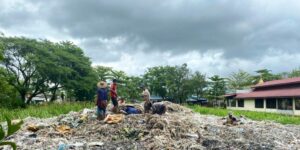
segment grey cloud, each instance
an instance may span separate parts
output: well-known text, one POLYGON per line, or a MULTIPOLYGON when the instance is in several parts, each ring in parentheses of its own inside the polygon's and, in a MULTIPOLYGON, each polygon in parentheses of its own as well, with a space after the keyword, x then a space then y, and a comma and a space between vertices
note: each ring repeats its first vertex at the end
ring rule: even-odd
POLYGON ((120 59, 119 53, 125 52, 131 54, 138 50, 151 51, 168 51, 175 55, 185 53, 188 51, 196 50, 203 53, 210 50, 219 49, 224 50, 224 56, 227 58, 236 58, 251 59, 254 61, 267 54, 268 49, 278 49, 283 50, 287 53, 299 53, 300 41, 299 32, 300 16, 297 12, 300 7, 298 2, 292 0, 288 2, 279 0, 266 1, 254 0, 250 1, 228 0, 189 0, 191 1, 181 0, 153 1, 139 0, 120 1, 114 0, 91 0, 87 1, 77 0, 60 0, 42 1, 32 0, 25 2, 36 6, 37 12, 33 13, 27 10, 20 10, 3 15, 3 13, 0 14, 1 21, 0 26, 8 26, 14 24, 21 24, 21 21, 28 22, 39 19, 45 22, 55 30, 59 31, 63 34, 67 34, 75 39, 84 40, 80 44, 86 49, 87 53, 94 60, 98 57, 102 57, 106 60, 117 61, 120 59), (127 40, 120 45, 113 43, 104 43, 96 39, 112 39, 117 37, 123 37, 127 40), (8 19, 9 15, 17 19, 8 19), (99 55, 107 51, 106 56, 99 55), (113 48, 106 48, 110 44, 113 48), (14 22, 19 19, 20 22, 14 22))
POLYGON ((8 3, 8 1, 0 1, 0 26, 7 28, 9 28, 16 25, 23 25, 29 23, 31 19, 31 21, 35 21, 37 19, 33 19, 32 16, 35 16, 35 14, 29 11, 29 8, 22 5, 24 3, 8 3))
POLYGON ((116 47, 113 47, 113 49, 106 46, 106 44, 102 42, 99 39, 95 38, 94 38, 92 39, 85 40, 80 43, 83 48, 84 50, 85 48, 85 53, 92 59, 94 63, 105 62, 114 62, 120 60, 120 55, 117 53, 120 52, 116 47))
MULTIPOLYGON (((149 44, 148 50, 154 50, 169 51, 180 54, 188 50, 199 50, 203 52, 212 49, 222 49, 226 50, 225 56, 238 57, 242 57, 257 56, 267 49, 272 48, 284 49, 288 52, 295 52, 295 49, 299 48, 299 28, 295 27, 299 24, 299 16, 289 16, 289 14, 280 15, 280 10, 257 10, 265 8, 254 1, 247 1, 247 2, 219 0, 215 1, 176 1, 172 0, 166 1, 143 1, 135 0, 123 2, 114 0, 106 1, 91 1, 68 0, 64 1, 51 1, 50 8, 47 3, 44 14, 47 16, 48 21, 54 28, 63 29, 67 28, 72 36, 79 38, 88 38, 95 37, 110 38, 118 36, 123 36, 128 37, 130 42, 132 37, 138 38, 142 41, 149 44), (283 22, 293 22, 292 30, 288 30, 292 25, 288 23, 279 24, 283 22)), ((272 7, 271 3, 265 7, 272 7)))

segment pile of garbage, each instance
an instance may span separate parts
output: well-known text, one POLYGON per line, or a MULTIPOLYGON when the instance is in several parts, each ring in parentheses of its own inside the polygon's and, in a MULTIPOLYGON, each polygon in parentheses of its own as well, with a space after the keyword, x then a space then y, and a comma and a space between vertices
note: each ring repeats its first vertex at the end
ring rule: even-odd
MULTIPOLYGON (((142 114, 128 115, 110 115, 111 118, 103 121, 97 121, 95 113, 95 109, 85 109, 79 112, 71 112, 67 114, 56 117, 46 119, 32 118, 31 117, 24 119, 24 123, 21 130, 7 139, 7 140, 16 142, 19 149, 29 150, 36 149, 80 150, 95 149, 117 149, 121 150, 130 149, 208 149, 285 149, 300 149, 300 127, 293 125, 283 125, 276 123, 263 121, 259 122, 245 119, 243 124, 233 126, 223 125, 224 121, 221 117, 202 115, 198 113, 194 113, 188 108, 168 102, 163 102, 167 107, 167 113, 163 115, 142 114)), ((4 147, 0 149, 9 150, 9 147, 4 147)))

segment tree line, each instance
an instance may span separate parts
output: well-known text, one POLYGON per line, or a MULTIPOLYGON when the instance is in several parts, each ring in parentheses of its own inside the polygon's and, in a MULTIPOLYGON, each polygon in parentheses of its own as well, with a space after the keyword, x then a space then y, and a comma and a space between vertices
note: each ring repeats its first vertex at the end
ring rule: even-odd
POLYGON ((95 82, 95 75, 93 72, 89 58, 85 56, 81 48, 68 41, 56 43, 46 40, 42 40, 30 39, 22 37, 5 37, 0 37, 1 53, 1 72, 0 81, 3 82, 1 86, 3 97, 1 94, 1 105, 7 105, 11 106, 18 105, 25 105, 31 102, 32 98, 40 94, 44 95, 47 100, 54 101, 59 90, 63 89, 73 96, 77 99, 84 99, 82 98, 90 99, 95 82), (46 97, 49 95, 53 95, 50 97, 46 97))
POLYGON ((76 100, 92 100, 95 98, 96 84, 99 81, 109 81, 114 78, 119 81, 119 86, 118 91, 119 95, 127 99, 139 99, 140 89, 139 87, 143 85, 148 87, 152 95, 156 95, 174 102, 180 103, 184 103, 187 98, 192 95, 198 98, 203 97, 211 100, 218 99, 230 89, 237 90, 248 88, 261 80, 268 81, 290 77, 300 77, 300 68, 289 72, 285 72, 278 74, 273 74, 270 70, 264 69, 256 71, 254 75, 241 70, 237 72, 232 73, 229 77, 225 78, 215 75, 210 77, 198 71, 193 72, 188 68, 187 64, 172 66, 159 66, 148 68, 144 74, 140 76, 128 76, 125 72, 104 66, 96 66, 92 67, 90 59, 86 56, 81 48, 69 41, 57 42, 57 43, 41 39, 31 39, 23 37, 6 37, 2 35, 0 39, 0 106, 9 107, 23 107, 30 103, 35 96, 42 95, 49 101, 55 101, 61 91, 65 91, 69 99, 76 100))

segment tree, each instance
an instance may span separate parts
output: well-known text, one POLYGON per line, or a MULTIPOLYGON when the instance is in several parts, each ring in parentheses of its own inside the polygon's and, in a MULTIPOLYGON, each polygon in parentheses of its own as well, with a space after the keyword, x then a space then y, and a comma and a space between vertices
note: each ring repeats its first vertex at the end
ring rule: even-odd
POLYGON ((84 54, 81 48, 68 41, 65 42, 55 43, 45 40, 43 40, 42 43, 44 48, 50 53, 47 58, 43 59, 45 63, 37 63, 38 68, 41 75, 46 81, 46 86, 42 93, 44 93, 49 91, 51 94, 50 102, 56 100, 57 96, 57 92, 62 89, 68 90, 69 91, 73 91, 74 96, 76 100, 90 99, 93 97, 94 89, 97 81, 94 73, 91 67, 91 63, 89 59, 84 54))
POLYGON ((273 71, 266 69, 260 69, 262 70, 257 70, 256 73, 260 74, 256 76, 254 76, 254 82, 255 80, 254 84, 257 84, 261 78, 263 81, 270 81, 275 80, 282 79, 282 76, 279 74, 275 75, 277 74, 272 74, 271 72, 273 71))
POLYGON ((176 95, 176 99, 180 100, 179 101, 179 103, 183 103, 187 98, 190 91, 188 83, 189 81, 190 70, 189 69, 187 66, 187 64, 184 64, 180 66, 176 66, 176 70, 174 78, 175 84, 177 88, 176 95))
POLYGON ((288 77, 291 78, 296 77, 300 77, 300 68, 292 70, 289 74, 288 72, 288 77))
POLYGON ((228 88, 230 89, 237 90, 241 90, 248 87, 252 85, 252 83, 253 77, 248 73, 242 70, 237 71, 239 72, 233 73, 228 77, 230 78, 227 78, 228 84, 228 88))
POLYGON ((2 63, 6 69, 6 73, 4 74, 8 79, 9 84, 13 86, 19 93, 23 102, 25 102, 27 93, 28 95, 29 93, 27 103, 29 103, 33 97, 40 93, 44 90, 45 84, 45 78, 41 76, 40 71, 40 66, 47 64, 47 59, 49 54, 42 44, 36 40, 23 38, 11 37, 5 38, 7 37, 1 37, 0 40, 3 46, 4 54, 4 58, 2 63))
POLYGON ((60 43, 59 44, 59 48, 56 54, 57 57, 58 55, 57 65, 61 67, 57 68, 60 69, 60 74, 56 74, 56 78, 58 76, 55 81, 51 80, 51 82, 53 82, 57 83, 63 88, 71 92, 70 94, 74 96, 76 100, 92 100, 94 97, 96 89, 97 79, 96 74, 91 66, 91 62, 88 57, 85 56, 82 49, 71 42, 62 42, 60 43))
POLYGON ((192 76, 190 80, 190 84, 191 94, 195 94, 199 100, 200 96, 204 96, 204 92, 207 85, 206 77, 203 73, 202 75, 199 71, 196 71, 192 76))
POLYGON ((127 76, 125 72, 123 71, 116 70, 112 70, 111 73, 112 78, 118 80, 119 82, 123 82, 126 78, 127 76))
MULTIPOLYGON (((16 93, 14 88, 7 82, 7 79, 5 75, 5 70, 1 65, 0 67, 0 101, 0 106, 3 107, 17 107, 23 105, 19 102, 17 98, 17 93, 16 93)), ((0 43, 0 63, 3 59, 3 45, 4 44, 0 43)))
POLYGON ((189 81, 190 71, 187 66, 187 64, 184 64, 180 66, 161 66, 149 68, 148 69, 144 75, 144 80, 149 86, 152 94, 156 94, 162 97, 163 98, 167 98, 170 100, 174 100, 174 102, 181 103, 185 100, 190 92, 189 85, 189 81))
POLYGON ((59 44, 50 42, 51 41, 44 40, 39 43, 47 50, 48 54, 44 60, 42 57, 43 61, 44 62, 37 62, 36 65, 39 71, 40 76, 44 79, 45 85, 41 93, 45 96, 46 100, 48 99, 47 94, 49 91, 52 95, 50 99, 52 101, 56 100, 56 91, 60 88, 62 88, 60 86, 63 81, 63 77, 68 74, 67 70, 71 70, 69 68, 65 68, 60 64, 64 61, 59 54, 61 50, 59 46, 59 44))
POLYGON ((51 101, 55 100, 57 91, 62 88, 70 92, 77 100, 88 99, 93 97, 96 83, 97 82, 95 74, 91 67, 91 63, 88 57, 84 56, 82 49, 70 42, 53 43, 46 40, 37 40, 25 38, 11 37, 1 37, 0 42, 3 46, 4 54, 4 59, 2 63, 5 67, 6 72, 5 74, 8 79, 8 83, 14 87, 19 93, 23 102, 30 103, 31 99, 39 94, 44 94, 50 91, 52 94, 51 101))
POLYGON ((2 61, 4 57, 3 56, 3 48, 0 42, 0 61, 2 61))
MULTIPOLYGON (((151 94, 161 96, 162 98, 166 98, 167 96, 167 88, 170 78, 169 80, 170 73, 169 75, 171 67, 169 66, 158 66, 156 67, 148 68, 148 69, 144 75, 143 77, 144 79, 144 84, 149 86, 151 94)), ((175 68, 171 68, 174 69, 175 71, 175 68)))
POLYGON ((125 98, 134 99, 138 99, 140 96, 140 91, 139 86, 141 85, 142 79, 139 77, 130 76, 128 77, 127 77, 124 83, 124 89, 125 87, 124 96, 125 98))
MULTIPOLYGON (((4 51, 4 43, 0 41, 0 62, 3 61, 4 57, 3 55, 4 51)), ((2 35, 0 31, 0 39, 4 37, 2 35)))
POLYGON ((93 100, 95 95, 96 90, 96 86, 97 82, 95 74, 92 72, 92 68, 91 71, 87 76, 81 78, 75 85, 74 83, 74 87, 66 89, 71 92, 69 93, 72 95, 74 95, 75 100, 82 101, 89 100, 93 100))
POLYGON ((95 69, 94 70, 97 76, 99 82, 100 81, 106 81, 106 80, 111 78, 112 76, 112 68, 110 67, 101 66, 97 66, 93 68, 95 69))
POLYGON ((10 85, 7 81, 7 77, 4 75, 5 71, 1 66, 0 69, 0 103, 0 107, 13 108, 19 107, 23 107, 24 106, 22 102, 18 97, 17 93, 14 87, 10 85))
POLYGON ((225 83, 225 79, 220 77, 221 76, 215 75, 209 78, 211 80, 209 90, 207 91, 209 91, 208 95, 209 99, 212 99, 217 100, 218 98, 219 97, 225 94, 226 88, 225 83))

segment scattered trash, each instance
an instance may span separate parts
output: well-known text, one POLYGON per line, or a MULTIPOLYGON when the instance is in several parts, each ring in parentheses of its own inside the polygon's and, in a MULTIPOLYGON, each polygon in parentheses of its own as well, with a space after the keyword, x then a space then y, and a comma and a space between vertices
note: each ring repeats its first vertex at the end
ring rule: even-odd
POLYGON ((244 116, 240 116, 239 121, 240 124, 246 124, 250 122, 244 117, 244 116))
POLYGON ((85 113, 84 115, 81 115, 79 122, 79 123, 83 123, 83 122, 87 121, 88 117, 85 113))
POLYGON ((68 147, 66 144, 62 143, 60 143, 58 149, 59 150, 66 150, 68 147))
POLYGON ((85 110, 84 108, 81 114, 82 115, 86 115, 86 116, 94 113, 94 110, 85 108, 85 110))
POLYGON ((68 144, 68 149, 76 149, 74 150, 81 149, 86 149, 87 145, 85 143, 77 142, 76 143, 68 144))
POLYGON ((17 120, 12 120, 11 123, 13 124, 17 124, 23 121, 19 119, 15 119, 17 120))
POLYGON ((95 147, 93 146, 99 147, 104 145, 104 143, 102 142, 92 142, 87 145, 90 147, 95 147))
POLYGON ((28 137, 33 138, 37 138, 37 134, 29 134, 28 137))
POLYGON ((124 119, 124 115, 122 114, 116 114, 112 115, 108 115, 104 120, 105 123, 111 124, 115 124, 119 123, 124 119))
POLYGON ((27 126, 27 130, 34 132, 38 131, 39 130, 38 126, 34 125, 35 124, 31 124, 27 126))
POLYGON ((57 131, 61 134, 66 134, 71 132, 71 128, 69 126, 65 125, 61 125, 56 127, 56 131, 57 131))
POLYGON ((221 118, 226 121, 223 122, 223 125, 232 126, 232 125, 234 126, 238 125, 242 125, 246 123, 248 123, 247 119, 243 116, 242 115, 238 118, 234 116, 232 112, 229 112, 227 117, 221 118))

